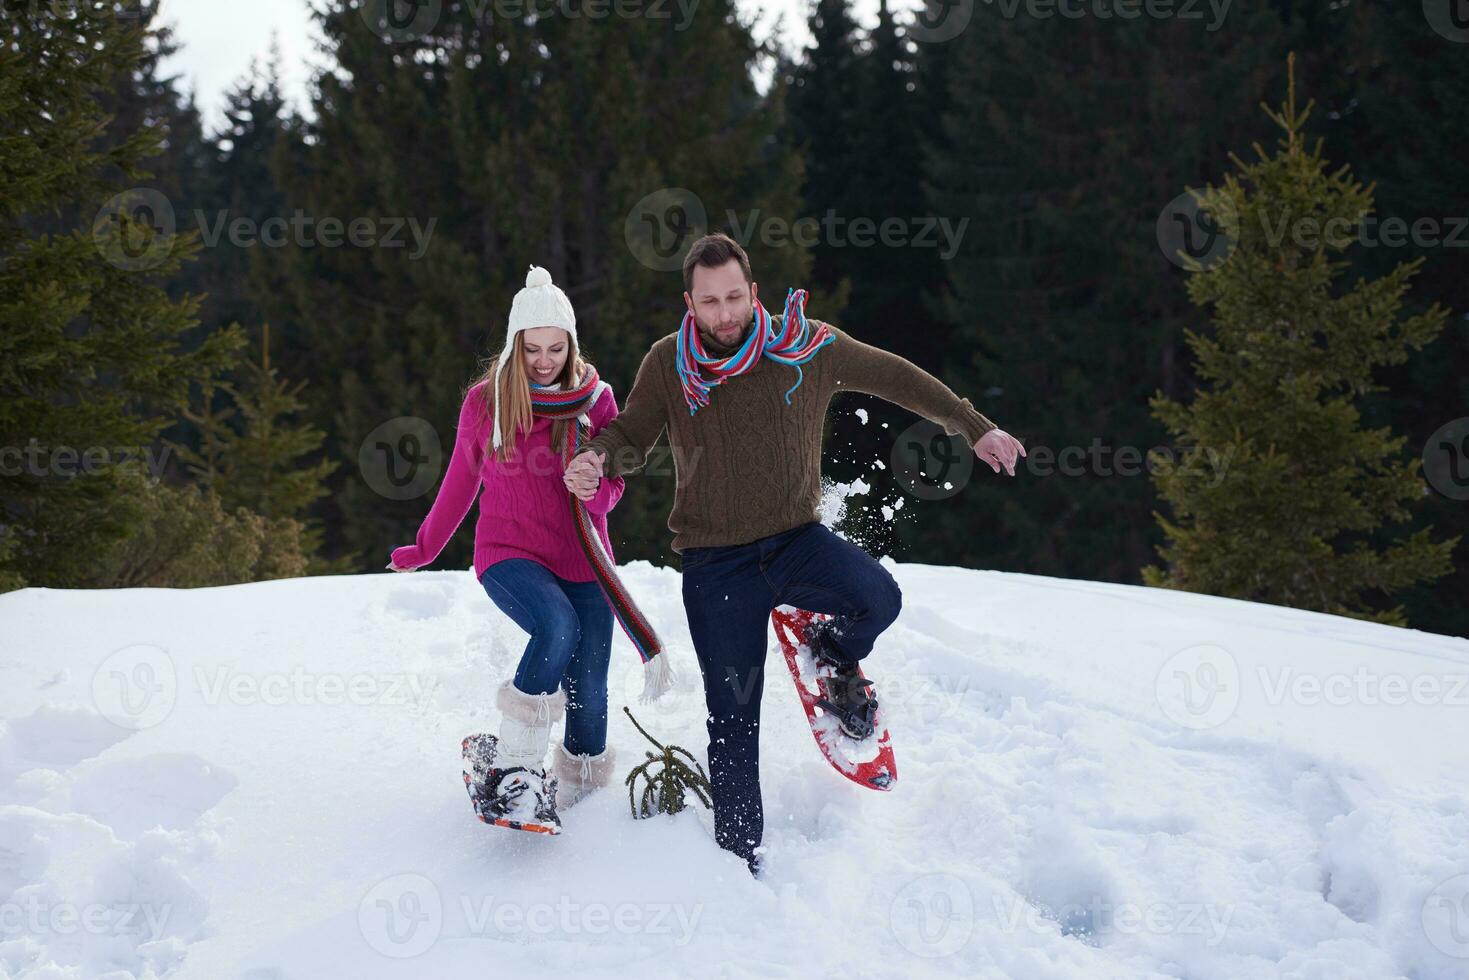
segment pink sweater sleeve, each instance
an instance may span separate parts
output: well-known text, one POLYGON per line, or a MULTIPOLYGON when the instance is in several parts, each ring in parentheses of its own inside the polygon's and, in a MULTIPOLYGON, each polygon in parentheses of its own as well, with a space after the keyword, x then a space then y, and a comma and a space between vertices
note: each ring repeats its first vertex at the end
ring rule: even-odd
MULTIPOLYGON (((606 515, 615 507, 622 497, 625 487, 625 481, 623 477, 608 478, 604 476, 601 480, 596 495, 584 505, 589 513, 606 515)), ((614 392, 609 385, 590 412, 591 434, 594 438, 605 426, 618 416, 619 412, 614 392)))
POLYGON ((458 528, 474 502, 480 489, 484 447, 484 440, 488 435, 488 424, 480 407, 481 389, 473 389, 467 396, 461 408, 453 451, 446 474, 428 514, 420 526, 414 544, 395 549, 392 553, 392 562, 400 568, 416 568, 432 563, 458 528))

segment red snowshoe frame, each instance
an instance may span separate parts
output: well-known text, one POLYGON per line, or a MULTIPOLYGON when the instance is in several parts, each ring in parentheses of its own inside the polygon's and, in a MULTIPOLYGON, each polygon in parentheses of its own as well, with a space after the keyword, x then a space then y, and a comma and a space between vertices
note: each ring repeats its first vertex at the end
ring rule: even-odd
POLYGON ((819 749, 835 770, 858 784, 876 790, 891 790, 897 778, 896 764, 881 704, 877 708, 875 732, 867 739, 855 741, 839 727, 835 718, 820 709, 821 692, 816 687, 814 658, 809 650, 803 651, 802 639, 810 623, 830 617, 804 610, 783 606, 771 612, 773 627, 819 749), (871 744, 875 739, 876 753, 866 761, 860 761, 860 757, 871 753, 871 744), (811 666, 803 671, 803 660, 811 666))

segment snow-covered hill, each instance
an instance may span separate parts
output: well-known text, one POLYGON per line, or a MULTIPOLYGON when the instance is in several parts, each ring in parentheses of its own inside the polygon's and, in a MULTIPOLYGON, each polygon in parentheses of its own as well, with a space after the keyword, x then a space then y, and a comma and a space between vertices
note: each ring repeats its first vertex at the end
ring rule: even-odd
MULTIPOLYGON (((266 978, 506 976, 1120 978, 1469 978, 1469 642, 1298 611, 1164 591, 917 565, 894 565, 906 608, 869 659, 895 737, 900 777, 892 794, 869 792, 836 776, 819 756, 773 649, 761 741, 769 869, 761 881, 713 844, 706 812, 634 822, 620 785, 568 812, 564 836, 550 839, 489 828, 473 819, 459 771, 461 736, 498 725, 492 695, 525 643, 465 571, 316 578, 193 591, 18 592, 0 599, 0 976, 266 978)), ((683 681, 670 703, 639 707, 640 668, 622 635, 614 640, 611 737, 625 774, 647 746, 619 711, 627 703, 654 734, 704 755, 703 706, 674 571, 633 562, 626 579, 669 643, 683 681)))

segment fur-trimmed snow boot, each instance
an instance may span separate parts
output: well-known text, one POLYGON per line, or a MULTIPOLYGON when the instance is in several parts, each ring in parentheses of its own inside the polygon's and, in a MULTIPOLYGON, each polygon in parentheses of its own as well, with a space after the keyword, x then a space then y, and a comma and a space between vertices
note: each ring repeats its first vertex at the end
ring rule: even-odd
POLYGON ((611 779, 616 756, 615 749, 608 744, 599 755, 569 753, 563 744, 557 744, 553 749, 553 770, 559 786, 558 804, 563 810, 579 802, 592 792, 608 784, 611 779))
POLYGON ((557 811, 557 778, 547 772, 545 761, 551 726, 565 715, 565 696, 563 690, 541 696, 521 692, 508 680, 497 691, 497 704, 503 715, 499 735, 479 734, 466 737, 461 745, 467 768, 462 775, 477 815, 485 822, 511 829, 559 835, 561 827, 557 811))

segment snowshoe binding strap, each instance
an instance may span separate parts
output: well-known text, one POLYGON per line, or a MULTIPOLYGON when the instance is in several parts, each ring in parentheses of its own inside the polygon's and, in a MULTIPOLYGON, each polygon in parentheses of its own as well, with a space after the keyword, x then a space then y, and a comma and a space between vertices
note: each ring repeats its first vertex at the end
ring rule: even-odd
POLYGON ((877 703, 866 690, 873 682, 858 674, 855 665, 847 665, 845 669, 839 668, 832 676, 821 678, 820 686, 825 696, 818 699, 816 704, 836 718, 841 729, 850 737, 859 740, 869 737, 875 729, 877 703))
POLYGON ((491 777, 486 787, 482 801, 484 812, 493 817, 503 817, 512 810, 513 805, 530 787, 530 783, 524 779, 518 780, 502 791, 501 787, 505 781, 506 777, 518 772, 529 772, 527 768, 518 766, 500 770, 492 770, 491 777))

